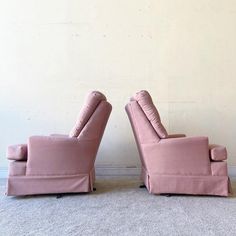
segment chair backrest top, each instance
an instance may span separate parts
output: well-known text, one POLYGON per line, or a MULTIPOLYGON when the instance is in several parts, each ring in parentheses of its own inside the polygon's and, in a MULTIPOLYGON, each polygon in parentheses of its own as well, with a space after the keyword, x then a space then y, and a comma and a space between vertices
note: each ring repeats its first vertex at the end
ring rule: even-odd
POLYGON ((105 95, 98 91, 93 91, 89 93, 86 98, 83 106, 78 117, 76 122, 74 126, 70 132, 69 136, 72 137, 78 137, 80 133, 92 115, 95 111, 101 101, 106 101, 106 99, 105 95))
POLYGON ((129 100, 133 101, 137 101, 145 115, 160 138, 168 138, 168 134, 165 128, 162 124, 161 121, 160 116, 155 106, 149 93, 145 90, 142 90, 138 92, 129 100))

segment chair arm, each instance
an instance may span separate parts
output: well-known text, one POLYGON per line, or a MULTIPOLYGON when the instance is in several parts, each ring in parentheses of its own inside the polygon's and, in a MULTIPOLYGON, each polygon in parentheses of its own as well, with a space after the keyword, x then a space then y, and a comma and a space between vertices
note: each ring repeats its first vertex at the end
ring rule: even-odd
POLYGON ((177 138, 186 137, 186 135, 184 134, 169 134, 167 138, 177 138))
POLYGON ((7 147, 6 155, 8 160, 22 161, 26 161, 27 159, 27 144, 18 144, 16 145, 11 145, 7 147))
POLYGON ((92 169, 94 164, 95 159, 98 147, 96 140, 92 141, 80 141, 76 138, 63 137, 59 136, 31 136, 28 141, 28 153, 27 170, 26 174, 31 175, 60 175, 71 174, 86 173, 92 169))
POLYGON ((191 175, 204 174, 206 175, 211 173, 209 156, 208 141, 208 137, 184 137, 182 138, 176 138, 162 139, 159 143, 151 144, 144 144, 140 147, 142 147, 143 154, 148 171, 153 173, 162 174, 182 174, 191 175))
POLYGON ((209 148, 211 161, 222 161, 227 160, 227 152, 226 147, 220 145, 212 144, 208 146, 210 147, 209 148))

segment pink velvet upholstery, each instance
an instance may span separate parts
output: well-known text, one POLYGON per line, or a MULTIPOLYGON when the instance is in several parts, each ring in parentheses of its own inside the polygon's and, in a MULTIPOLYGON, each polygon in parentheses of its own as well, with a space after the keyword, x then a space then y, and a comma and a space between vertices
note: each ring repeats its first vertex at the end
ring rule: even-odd
POLYGON ((26 161, 11 161, 9 164, 9 176, 22 176, 26 175, 26 161))
POLYGON ((210 152, 210 156, 211 160, 216 161, 222 161, 227 159, 227 151, 225 147, 223 146, 212 144, 210 145, 209 146, 210 152))
MULTIPOLYGON (((159 115, 156 111, 152 113, 152 119, 148 116, 148 112, 145 112, 139 101, 139 97, 134 96, 126 106, 126 111, 130 120, 134 135, 139 151, 142 167, 141 177, 149 192, 156 194, 165 193, 186 194, 211 195, 228 196, 230 189, 230 182, 227 171, 227 163, 221 160, 226 160, 226 149, 221 146, 209 146, 208 137, 187 137, 183 134, 161 136, 154 127, 152 120, 160 121, 159 115)), ((151 99, 147 99, 145 107, 150 107, 154 106, 151 99)))
POLYGON ((81 126, 76 130, 77 137, 71 137, 68 135, 60 135, 56 134, 49 136, 30 136, 27 144, 22 146, 27 149, 27 161, 22 161, 19 157, 19 145, 8 147, 8 157, 15 161, 11 161, 9 167, 9 174, 7 188, 7 195, 14 195, 12 196, 39 194, 73 192, 88 192, 93 191, 93 186, 95 179, 95 175, 94 164, 97 152, 112 108, 110 104, 106 100, 105 96, 98 92, 93 92, 88 96, 89 100, 86 101, 82 113, 82 118, 78 124, 81 126), (98 94, 99 99, 91 103, 92 98, 98 94), (84 109, 89 107, 92 109, 84 109))
POLYGON ((78 118, 75 125, 71 131, 69 136, 72 137, 78 137, 85 124, 86 124, 93 113, 98 105, 102 100, 106 100, 106 97, 101 93, 97 91, 92 91, 94 92, 89 93, 84 104, 83 108, 82 108, 78 118))
POLYGON ((27 145, 25 144, 21 144, 17 145, 12 145, 7 148, 7 153, 6 153, 8 160, 24 161, 27 160, 27 145))
POLYGON ((136 93, 131 99, 132 100, 136 100, 145 114, 148 119, 152 125, 154 129, 157 133, 160 138, 167 138, 168 136, 166 129, 164 127, 161 122, 160 116, 155 106, 152 101, 152 99, 150 95, 147 91, 143 90, 140 90, 142 91, 136 93))

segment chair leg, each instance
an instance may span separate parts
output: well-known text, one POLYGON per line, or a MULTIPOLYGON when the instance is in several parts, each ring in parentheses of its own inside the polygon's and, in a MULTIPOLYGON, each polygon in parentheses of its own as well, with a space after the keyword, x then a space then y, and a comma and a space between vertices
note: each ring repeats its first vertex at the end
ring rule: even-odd
POLYGON ((160 196, 171 197, 172 195, 173 194, 169 194, 165 193, 167 194, 164 193, 159 195, 162 195, 160 196))
POLYGON ((140 185, 139 188, 145 188, 147 187, 143 184, 144 185, 140 185))
POLYGON ((94 186, 93 189, 93 191, 96 191, 97 190, 94 186))

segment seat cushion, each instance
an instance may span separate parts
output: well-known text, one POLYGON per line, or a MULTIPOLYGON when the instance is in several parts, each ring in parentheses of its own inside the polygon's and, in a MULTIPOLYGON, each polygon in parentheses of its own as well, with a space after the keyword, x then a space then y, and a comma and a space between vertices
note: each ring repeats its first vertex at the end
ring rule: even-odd
POLYGON ((154 129, 160 138, 168 138, 168 134, 161 122, 160 116, 154 104, 150 95, 147 91, 143 90, 140 90, 142 91, 136 93, 131 99, 132 100, 136 100, 142 109, 145 114, 152 125, 154 129))
POLYGON ((98 105, 102 100, 106 100, 106 97, 101 93, 97 91, 92 91, 87 97, 83 107, 81 110, 81 111, 75 125, 74 126, 69 135, 71 137, 78 137, 78 136, 85 125, 86 124, 93 113, 98 105))
POLYGON ((28 160, 27 159, 27 144, 17 144, 19 145, 14 145, 8 146, 6 155, 9 160, 24 161, 28 160))
POLYGON ((216 161, 222 161, 227 159, 227 151, 225 147, 223 146, 212 144, 210 146, 209 144, 210 156, 211 160, 216 161))

